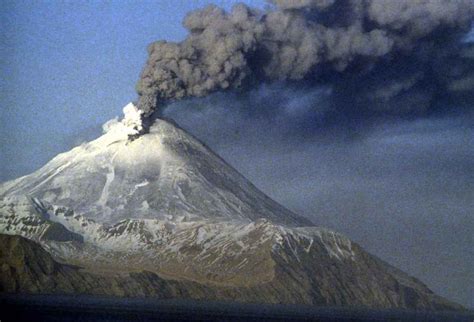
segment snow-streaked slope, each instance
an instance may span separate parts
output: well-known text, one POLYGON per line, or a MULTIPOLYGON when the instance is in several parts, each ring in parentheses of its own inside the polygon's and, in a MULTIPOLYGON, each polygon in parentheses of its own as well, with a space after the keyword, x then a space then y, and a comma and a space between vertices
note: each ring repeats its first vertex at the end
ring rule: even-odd
MULTIPOLYGON (((198 219, 194 221, 180 221, 149 219, 125 219, 110 226, 98 223, 75 213, 71 209, 51 205, 36 199, 23 198, 15 203, 0 202, 0 233, 23 236, 36 241, 58 261, 80 267, 91 276, 88 281, 105 276, 122 276, 116 283, 125 287, 129 296, 142 296, 142 290, 130 289, 126 277, 139 272, 144 275, 139 278, 148 286, 150 282, 145 277, 151 274, 158 274, 170 282, 182 285, 184 291, 192 294, 195 283, 214 292, 191 295, 203 299, 216 298, 222 300, 255 301, 259 302, 340 305, 382 307, 404 307, 424 309, 451 309, 459 307, 436 296, 423 284, 363 251, 359 246, 340 234, 318 227, 290 227, 273 223, 265 219, 253 221, 210 219, 198 219)), ((123 291, 100 286, 92 294, 113 294, 124 295, 123 291)), ((148 287, 157 292, 162 286, 148 287)), ((184 295, 180 292, 173 296, 179 297, 184 295)), ((77 287, 78 292, 84 291, 82 287, 77 287)))
POLYGON ((324 252, 329 259, 337 261, 352 261, 356 259, 350 240, 339 234, 317 227, 296 228, 275 224, 265 219, 254 221, 203 219, 192 221, 179 221, 151 219, 124 219, 112 225, 101 224, 76 213, 70 209, 49 204, 36 199, 21 198, 14 203, 0 202, 0 232, 12 235, 20 235, 39 242, 58 258, 65 262, 75 263, 92 267, 97 266, 115 266, 140 269, 158 270, 163 273, 200 280, 207 278, 207 274, 219 268, 213 279, 231 280, 251 270, 253 275, 268 274, 268 270, 263 269, 255 264, 264 260, 272 253, 278 254, 284 247, 289 249, 290 261, 299 261, 303 253, 307 254, 315 248, 324 252), (53 225, 55 230, 50 230, 53 225))
POLYGON ((277 223, 293 225, 310 225, 309 221, 289 211, 266 196, 230 166, 199 141, 169 121, 157 120, 150 132, 132 141, 128 139, 127 128, 116 124, 105 134, 94 141, 84 144, 56 157, 36 172, 0 186, 0 199, 10 199, 22 196, 38 199, 55 205, 68 207, 90 219, 103 223, 112 224, 124 219, 136 218, 145 219, 164 219, 176 221, 193 220, 200 218, 219 218, 233 220, 255 220, 259 218, 265 218, 277 223))

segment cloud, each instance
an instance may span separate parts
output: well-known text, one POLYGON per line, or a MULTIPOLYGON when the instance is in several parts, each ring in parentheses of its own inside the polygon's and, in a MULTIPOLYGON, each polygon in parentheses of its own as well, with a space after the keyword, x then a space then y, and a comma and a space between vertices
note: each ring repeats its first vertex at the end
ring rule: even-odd
MULTIPOLYGON (((445 80, 445 75, 436 70, 448 69, 470 45, 462 41, 468 31, 474 17, 474 3, 469 0, 403 0, 399 1, 379 0, 297 0, 273 0, 274 6, 263 12, 252 9, 242 4, 236 5, 229 13, 213 5, 188 13, 183 23, 190 33, 182 42, 157 41, 149 46, 149 56, 137 86, 139 97, 138 107, 148 118, 156 109, 160 113, 169 102, 189 97, 202 97, 218 91, 238 90, 244 92, 265 84, 283 81, 301 83, 315 87, 324 86, 335 89, 337 104, 331 105, 339 113, 349 110, 343 101, 356 101, 357 109, 366 112, 381 114, 419 114, 433 109, 433 102, 439 92, 457 95, 455 89, 466 88, 467 80, 445 80)), ((470 56, 471 63, 457 67, 464 73, 473 73, 474 58, 470 56)))

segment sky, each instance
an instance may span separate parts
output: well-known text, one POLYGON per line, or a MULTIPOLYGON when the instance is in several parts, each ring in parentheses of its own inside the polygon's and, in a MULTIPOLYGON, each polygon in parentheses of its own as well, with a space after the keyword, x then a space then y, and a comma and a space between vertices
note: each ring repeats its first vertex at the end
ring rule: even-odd
MULTIPOLYGON (((171 104, 165 111, 165 116, 174 118, 178 124, 201 139, 267 194, 290 209, 309 217, 316 225, 328 227, 343 233, 389 263, 419 278, 437 293, 474 308, 472 296, 474 253, 472 248, 474 223, 474 137, 472 101, 467 101, 467 108, 451 113, 435 113, 421 117, 388 117, 327 125, 324 116, 332 89, 322 86, 314 88, 293 87, 276 83, 257 87, 244 95, 216 93, 202 99, 192 99, 171 104)), ((146 46, 158 38, 177 42, 187 36, 181 22, 187 12, 210 3, 229 9, 235 1, 182 1, 89 1, 85 2, 3 1, 0 6, 0 181, 16 178, 36 170, 57 154, 100 135, 102 123, 121 114, 122 107, 136 98, 135 86, 147 56, 146 46)), ((264 1, 242 1, 250 5, 264 8, 264 1)), ((467 39, 474 39, 473 31, 467 39)))

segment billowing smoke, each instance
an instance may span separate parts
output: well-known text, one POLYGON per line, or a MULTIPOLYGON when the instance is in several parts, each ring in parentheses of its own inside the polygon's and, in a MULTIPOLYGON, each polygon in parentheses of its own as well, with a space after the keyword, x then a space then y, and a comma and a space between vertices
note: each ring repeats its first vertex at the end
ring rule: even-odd
POLYGON ((202 97, 212 92, 231 89, 243 91, 260 84, 278 81, 303 83, 307 86, 328 86, 333 89, 335 106, 350 105, 350 109, 369 114, 416 114, 431 110, 433 101, 454 95, 462 99, 474 92, 474 51, 471 45, 462 42, 463 37, 469 30, 474 18, 474 0, 270 0, 271 6, 264 12, 252 9, 242 4, 237 5, 229 12, 212 5, 188 14, 183 23, 189 31, 187 38, 179 43, 160 41, 151 44, 148 49, 149 56, 137 86, 139 96, 138 109, 146 119, 171 101, 189 97, 202 97))

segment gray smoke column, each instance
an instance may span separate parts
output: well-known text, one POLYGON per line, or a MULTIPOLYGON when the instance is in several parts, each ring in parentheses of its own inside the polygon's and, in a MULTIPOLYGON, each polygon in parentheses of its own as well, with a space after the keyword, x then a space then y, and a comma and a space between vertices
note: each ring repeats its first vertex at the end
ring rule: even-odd
POLYGON ((138 108, 144 111, 146 116, 151 115, 157 107, 158 102, 192 96, 203 96, 213 91, 241 86, 242 82, 251 76, 253 72, 249 64, 249 57, 255 53, 263 35, 264 29, 261 15, 243 5, 236 5, 230 14, 215 6, 209 6, 205 9, 188 14, 184 21, 184 26, 189 30, 190 34, 182 43, 172 43, 164 41, 157 41, 148 47, 149 57, 137 87, 140 98, 138 108))
POLYGON ((393 97, 405 98, 405 110, 424 109, 432 97, 434 89, 427 90, 423 84, 429 78, 436 78, 435 84, 447 89, 453 87, 451 83, 454 79, 459 82, 462 77, 473 77, 473 69, 456 71, 456 75, 447 75, 432 70, 456 60, 462 50, 460 43, 461 36, 469 29, 474 17, 474 0, 271 0, 272 6, 265 12, 258 11, 241 4, 236 5, 229 13, 213 5, 188 14, 183 23, 190 33, 185 40, 178 43, 159 41, 152 43, 148 49, 149 56, 137 86, 139 96, 138 109, 145 119, 161 109, 169 101, 190 97, 200 97, 216 91, 232 89, 246 89, 260 83, 278 81, 301 81, 317 84, 329 84, 339 91, 341 98, 357 91, 359 100, 371 104, 374 110, 398 112, 390 101, 393 97))

